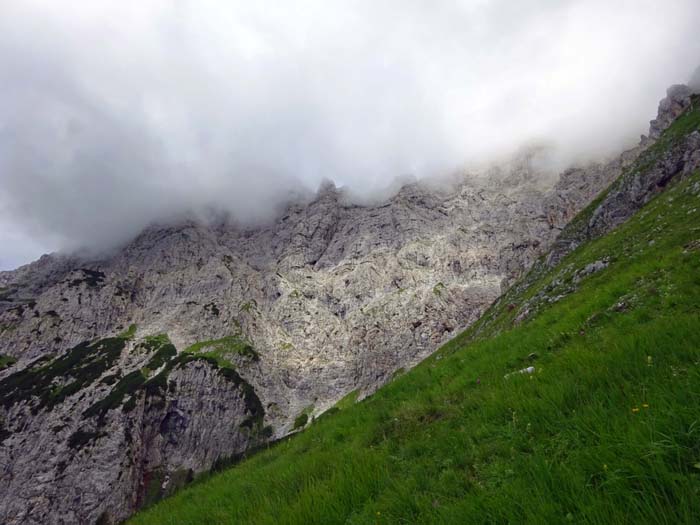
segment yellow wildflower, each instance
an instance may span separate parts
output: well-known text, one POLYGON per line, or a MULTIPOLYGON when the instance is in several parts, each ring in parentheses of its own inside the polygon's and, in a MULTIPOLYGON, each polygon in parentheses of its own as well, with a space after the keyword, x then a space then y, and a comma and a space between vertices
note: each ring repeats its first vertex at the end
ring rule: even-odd
POLYGON ((637 407, 633 407, 632 410, 633 413, 635 413, 639 412, 640 409, 637 407))
POLYGON ((645 403, 643 403, 642 406, 644 408, 649 408, 649 404, 645 403))

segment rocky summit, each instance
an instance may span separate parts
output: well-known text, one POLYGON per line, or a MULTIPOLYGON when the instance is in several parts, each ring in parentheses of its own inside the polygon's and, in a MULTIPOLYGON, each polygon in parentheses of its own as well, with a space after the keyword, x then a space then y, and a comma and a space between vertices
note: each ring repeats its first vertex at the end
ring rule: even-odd
POLYGON ((223 221, 210 225, 192 221, 150 227, 117 252, 99 258, 50 254, 33 263, 0 275, 0 521, 4 523, 114 523, 183 486, 199 474, 300 429, 342 400, 364 398, 396 375, 418 363, 456 333, 473 323, 506 289, 552 247, 547 260, 551 265, 589 236, 619 224, 671 178, 700 167, 700 134, 689 134, 636 183, 635 191, 609 192, 599 214, 560 235, 565 226, 603 190, 664 138, 663 131, 692 104, 691 89, 675 85, 660 104, 658 115, 640 145, 611 161, 568 170, 554 178, 541 174, 528 154, 484 176, 463 176, 442 188, 420 183, 406 185, 381 205, 352 205, 343 191, 327 183, 309 204, 292 204, 275 223, 255 228, 241 228, 223 221))

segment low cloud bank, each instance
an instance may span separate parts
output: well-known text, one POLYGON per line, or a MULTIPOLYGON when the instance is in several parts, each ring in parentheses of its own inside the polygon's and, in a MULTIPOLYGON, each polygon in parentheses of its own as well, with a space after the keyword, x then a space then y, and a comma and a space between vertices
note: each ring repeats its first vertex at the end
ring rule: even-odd
POLYGON ((152 0, 143 2, 6 0, 0 8, 0 241, 0 269, 13 267, 49 250, 107 249, 127 240, 149 223, 222 209, 244 224, 269 221, 286 202, 311 194, 325 178, 346 186, 360 199, 371 199, 398 177, 425 178, 501 158, 528 144, 547 145, 562 165, 609 155, 635 142, 646 129, 668 84, 687 81, 700 59, 700 4, 695 0, 555 1, 551 0, 431 2, 413 1, 307 2, 210 2, 152 0))

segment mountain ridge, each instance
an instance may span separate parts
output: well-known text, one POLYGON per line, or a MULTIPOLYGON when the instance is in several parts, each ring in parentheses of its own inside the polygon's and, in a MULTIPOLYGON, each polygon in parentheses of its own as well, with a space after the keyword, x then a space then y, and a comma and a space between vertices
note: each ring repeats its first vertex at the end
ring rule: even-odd
MULTIPOLYGON (((93 261, 47 256, 14 272, 0 272, 2 344, 1 353, 17 361, 0 372, 0 395, 4 400, 2 457, 11 473, 3 478, 5 520, 11 523, 35 522, 50 514, 55 522, 124 518, 141 505, 168 494, 195 475, 212 467, 217 461, 296 430, 346 396, 363 397, 430 354, 438 346, 469 325, 546 251, 571 218, 657 142, 653 132, 639 146, 610 163, 566 171, 555 187, 545 191, 532 184, 532 173, 517 170, 505 176, 510 182, 465 183, 444 195, 414 185, 405 187, 385 205, 362 207, 343 206, 335 189, 327 186, 308 207, 294 206, 272 227, 244 231, 195 224, 147 230, 109 260, 93 261), (120 347, 110 363, 100 364, 98 349, 120 347), (31 461, 9 459, 26 448, 38 451, 31 461), (74 362, 84 376, 76 377, 62 368, 64 362, 74 362)), ((692 104, 690 91, 672 87, 652 128, 670 124, 692 104)), ((684 143, 689 171, 697 159, 692 141, 684 143)))

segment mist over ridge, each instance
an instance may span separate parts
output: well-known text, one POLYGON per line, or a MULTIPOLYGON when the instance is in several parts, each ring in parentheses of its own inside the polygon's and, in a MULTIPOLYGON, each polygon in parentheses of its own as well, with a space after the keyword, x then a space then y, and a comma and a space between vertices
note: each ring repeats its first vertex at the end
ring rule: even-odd
POLYGON ((700 8, 693 0, 608 2, 600 1, 451 2, 436 6, 421 2, 363 2, 342 6, 313 1, 292 5, 280 2, 230 3, 225 7, 188 1, 172 4, 155 0, 130 6, 108 0, 89 3, 9 0, 0 7, 0 64, 5 74, 0 90, 0 270, 16 266, 50 250, 101 249, 126 241, 151 222, 222 209, 244 225, 270 221, 288 201, 309 198, 326 178, 345 188, 361 203, 387 195, 395 180, 426 179, 503 159, 529 145, 545 146, 550 152, 551 170, 602 158, 634 144, 646 130, 667 85, 688 81, 700 57, 700 41, 695 37, 700 8))

